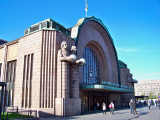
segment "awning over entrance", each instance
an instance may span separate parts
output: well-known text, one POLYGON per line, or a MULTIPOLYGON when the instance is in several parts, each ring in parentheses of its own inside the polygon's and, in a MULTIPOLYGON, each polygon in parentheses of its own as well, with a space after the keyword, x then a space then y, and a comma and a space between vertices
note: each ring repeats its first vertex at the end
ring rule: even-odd
POLYGON ((134 92, 134 90, 129 88, 121 88, 124 86, 120 87, 116 87, 104 85, 95 84, 93 85, 80 85, 80 89, 83 90, 100 90, 107 91, 120 92, 134 92))

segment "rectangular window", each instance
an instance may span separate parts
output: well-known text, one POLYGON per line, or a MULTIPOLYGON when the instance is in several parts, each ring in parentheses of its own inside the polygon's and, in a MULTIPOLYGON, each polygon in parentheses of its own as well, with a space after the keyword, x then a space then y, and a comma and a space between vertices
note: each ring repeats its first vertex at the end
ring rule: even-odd
POLYGON ((13 106, 14 91, 15 81, 16 67, 16 60, 12 61, 7 62, 7 68, 6 81, 7 85, 6 96, 5 95, 6 99, 5 104, 7 106, 13 106))
POLYGON ((22 91, 22 107, 24 107, 24 96, 25 84, 25 73, 26 69, 25 71, 26 67, 26 56, 25 54, 24 59, 23 72, 23 78, 22 91))
POLYGON ((33 53, 31 54, 25 55, 24 58, 23 72, 23 76, 22 91, 22 107, 26 107, 25 108, 27 107, 30 108, 31 106, 32 89, 32 80, 33 64, 33 58, 34 54, 33 53))
POLYGON ((33 71, 32 73, 33 69, 33 53, 31 54, 31 58, 30 71, 30 87, 29 92, 30 90, 29 95, 29 109, 31 106, 31 101, 32 87, 32 77, 33 71))

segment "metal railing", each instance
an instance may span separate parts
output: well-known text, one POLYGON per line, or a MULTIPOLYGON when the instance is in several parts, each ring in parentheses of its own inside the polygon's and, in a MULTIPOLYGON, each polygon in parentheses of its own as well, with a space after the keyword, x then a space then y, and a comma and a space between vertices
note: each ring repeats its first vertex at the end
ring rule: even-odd
POLYGON ((18 106, 6 106, 5 109, 6 114, 7 112, 11 112, 18 113, 18 106))
POLYGON ((34 120, 38 120, 37 115, 37 110, 28 110, 18 109, 18 106, 8 106, 10 107, 6 106, 2 115, 1 120, 5 120, 16 119, 25 119, 34 120), (5 111, 5 116, 4 114, 5 111))
POLYGON ((29 118, 33 120, 38 120, 37 115, 37 110, 18 110, 18 112, 7 112, 7 120, 9 120, 10 118, 9 119, 9 114, 12 114, 12 118, 11 119, 13 119, 24 118, 22 119, 27 118, 28 119, 29 118), (15 113, 16 113, 16 114, 15 115, 15 113))

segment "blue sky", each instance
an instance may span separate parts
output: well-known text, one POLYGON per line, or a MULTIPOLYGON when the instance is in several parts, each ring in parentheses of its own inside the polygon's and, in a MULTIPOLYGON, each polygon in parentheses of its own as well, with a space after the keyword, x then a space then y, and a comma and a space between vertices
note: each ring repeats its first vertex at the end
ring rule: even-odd
MULTIPOLYGON (((131 73, 133 73, 133 77, 138 80, 151 80, 160 79, 160 0, 88 0, 88 16, 94 16, 97 18, 101 19, 108 29, 114 41, 115 46, 118 54, 118 58, 126 63, 130 69, 131 73)), ((0 38, 6 40, 11 41, 23 36, 24 30, 32 25, 49 18, 53 19, 67 28, 73 27, 77 23, 78 19, 85 17, 85 0, 0 0, 0 38)))

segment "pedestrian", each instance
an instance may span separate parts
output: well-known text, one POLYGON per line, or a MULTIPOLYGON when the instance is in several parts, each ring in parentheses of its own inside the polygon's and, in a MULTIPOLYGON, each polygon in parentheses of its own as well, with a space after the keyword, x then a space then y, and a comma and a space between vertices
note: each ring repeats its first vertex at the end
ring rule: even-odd
POLYGON ((114 105, 112 101, 109 106, 110 109, 110 113, 114 114, 114 111, 113 113, 114 109, 114 105))
POLYGON ((103 108, 103 114, 106 114, 106 105, 103 101, 102 110, 103 108))
POLYGON ((138 115, 137 112, 136 107, 136 103, 137 102, 133 101, 133 114, 136 115, 134 114, 138 115))
POLYGON ((151 103, 150 99, 149 101, 148 99, 148 107, 150 110, 151 103))
POLYGON ((97 102, 97 110, 99 110, 99 106, 100 106, 99 102, 97 102))
POLYGON ((160 108, 160 100, 159 98, 158 102, 159 110, 160 108))
POLYGON ((159 101, 155 100, 155 106, 158 107, 158 102, 159 101))
POLYGON ((129 103, 130 109, 131 110, 131 114, 133 114, 133 99, 131 99, 129 103))

